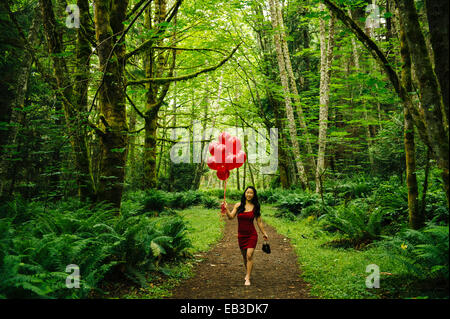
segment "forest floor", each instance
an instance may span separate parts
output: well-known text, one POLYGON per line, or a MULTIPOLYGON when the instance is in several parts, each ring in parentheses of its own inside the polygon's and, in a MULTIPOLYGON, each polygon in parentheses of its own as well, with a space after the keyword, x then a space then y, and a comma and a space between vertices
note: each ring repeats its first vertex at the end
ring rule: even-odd
POLYGON ((254 264, 251 277, 251 286, 244 286, 245 269, 242 256, 238 245, 237 234, 238 223, 237 218, 230 220, 226 219, 223 238, 209 251, 196 254, 197 259, 204 259, 197 264, 194 270, 194 276, 181 282, 172 292, 171 299, 223 299, 227 298, 252 299, 314 299, 309 294, 310 285, 301 278, 301 271, 298 264, 296 255, 290 243, 289 239, 277 233, 273 227, 263 222, 264 228, 268 235, 272 253, 266 254, 261 249, 263 240, 258 228, 258 242, 254 254, 254 264))

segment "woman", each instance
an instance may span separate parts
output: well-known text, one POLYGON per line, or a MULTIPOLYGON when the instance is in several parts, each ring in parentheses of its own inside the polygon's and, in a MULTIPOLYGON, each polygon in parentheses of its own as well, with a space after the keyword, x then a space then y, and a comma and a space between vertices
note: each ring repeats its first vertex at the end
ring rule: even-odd
POLYGON ((260 212, 260 206, 255 188, 251 186, 248 186, 241 198, 241 203, 236 203, 232 211, 230 213, 225 200, 222 205, 226 208, 226 213, 229 219, 233 219, 237 214, 238 222, 238 241, 244 261, 244 265, 246 269, 245 285, 250 285, 250 278, 253 265, 253 255, 257 242, 258 236, 253 222, 255 217, 259 228, 262 233, 265 240, 268 240, 268 236, 263 227, 260 212))

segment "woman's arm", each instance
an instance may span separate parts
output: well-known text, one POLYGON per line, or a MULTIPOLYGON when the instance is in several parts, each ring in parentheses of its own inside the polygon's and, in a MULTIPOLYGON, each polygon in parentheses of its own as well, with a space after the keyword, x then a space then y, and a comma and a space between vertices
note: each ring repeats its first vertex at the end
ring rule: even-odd
POLYGON ((262 219, 260 215, 258 218, 257 216, 257 223, 259 228, 262 233, 265 240, 268 240, 268 238, 267 234, 264 229, 262 222, 262 219))
POLYGON ((240 205, 240 203, 235 204, 235 205, 232 211, 230 212, 225 201, 224 200, 223 205, 225 205, 226 211, 226 213, 228 217, 230 220, 234 218, 235 217, 237 213, 237 209, 240 205))

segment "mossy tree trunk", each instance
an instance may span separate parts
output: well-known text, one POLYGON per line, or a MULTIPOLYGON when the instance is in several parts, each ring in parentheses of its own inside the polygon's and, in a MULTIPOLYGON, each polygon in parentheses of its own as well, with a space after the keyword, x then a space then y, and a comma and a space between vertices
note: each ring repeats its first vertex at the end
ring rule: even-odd
POLYGON ((416 74, 419 97, 425 123, 426 132, 432 142, 431 144, 435 159, 442 170, 442 176, 448 204, 449 198, 449 144, 448 121, 438 79, 432 67, 431 60, 428 53, 424 36, 421 30, 414 0, 396 0, 396 4, 398 8, 400 25, 402 30, 405 34, 405 39, 408 46, 411 59, 411 69, 416 74))
POLYGON ((99 173, 98 200, 112 203, 115 207, 120 209, 123 187, 126 160, 127 154, 128 128, 126 116, 126 99, 124 78, 125 50, 125 42, 117 43, 124 30, 124 23, 128 0, 119 1, 95 0, 94 5, 95 28, 100 68, 104 75, 102 83, 99 89, 99 108, 101 123, 101 131, 97 131, 100 136, 101 155, 99 173))
MULTIPOLYGON (((424 218, 423 211, 419 210, 418 201, 418 187, 416 173, 415 141, 414 138, 414 126, 412 117, 406 106, 404 106, 404 139, 406 168, 406 181, 408 192, 408 200, 409 222, 410 227, 414 229, 419 229, 424 226, 425 219, 424 218)), ((401 29, 399 30, 400 40, 400 52, 402 63, 401 79, 404 87, 408 92, 412 92, 412 85, 411 62, 410 54, 408 44, 405 37, 405 32, 401 29)))
POLYGON ((288 78, 280 35, 280 26, 277 11, 277 6, 281 6, 278 0, 270 0, 270 12, 272 25, 274 32, 274 39, 278 64, 280 80, 283 88, 283 94, 285 105, 286 115, 288 123, 289 132, 295 158, 295 162, 302 188, 306 190, 309 189, 308 178, 306 172, 305 167, 301 158, 296 125, 291 99, 291 92, 289 88, 288 78))
MULTIPOLYGON (((319 125, 318 148, 318 154, 315 178, 316 184, 316 193, 322 193, 323 176, 325 169, 325 155, 327 138, 328 118, 328 114, 330 98, 330 88, 331 70, 333 58, 334 36, 334 23, 335 19, 331 11, 331 16, 329 20, 328 37, 326 41, 326 33, 325 22, 323 18, 320 19, 320 45, 321 55, 320 78, 320 96, 319 125)), ((321 11, 324 11, 324 7, 321 3, 321 11)))
MULTIPOLYGON (((76 54, 75 68, 76 70, 75 78, 77 85, 73 85, 68 70, 66 61, 63 55, 64 51, 62 39, 62 30, 57 25, 51 0, 40 0, 39 2, 43 20, 44 31, 47 41, 48 48, 53 64, 54 75, 59 89, 59 96, 62 101, 65 116, 67 131, 74 154, 74 163, 77 174, 75 178, 78 186, 78 194, 80 199, 84 200, 89 197, 95 199, 95 189, 90 167, 90 162, 86 142, 86 133, 83 126, 85 114, 87 107, 87 78, 89 74, 89 57, 91 53, 91 49, 86 34, 77 31, 76 54)), ((89 7, 86 0, 81 0, 77 2, 80 9, 80 27, 89 30, 89 16, 87 11, 89 7)))

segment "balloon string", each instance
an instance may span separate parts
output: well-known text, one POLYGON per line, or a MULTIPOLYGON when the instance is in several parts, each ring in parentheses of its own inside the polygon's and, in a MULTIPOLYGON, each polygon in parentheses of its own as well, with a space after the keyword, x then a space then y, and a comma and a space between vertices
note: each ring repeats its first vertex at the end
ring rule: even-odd
POLYGON ((224 183, 224 200, 225 202, 226 190, 227 178, 224 183))

